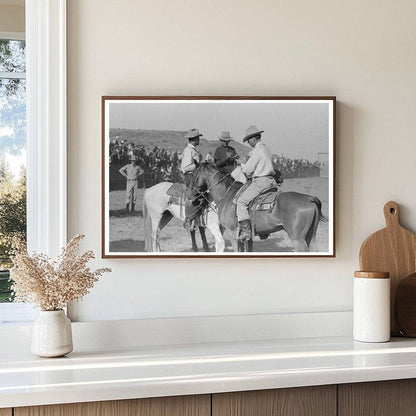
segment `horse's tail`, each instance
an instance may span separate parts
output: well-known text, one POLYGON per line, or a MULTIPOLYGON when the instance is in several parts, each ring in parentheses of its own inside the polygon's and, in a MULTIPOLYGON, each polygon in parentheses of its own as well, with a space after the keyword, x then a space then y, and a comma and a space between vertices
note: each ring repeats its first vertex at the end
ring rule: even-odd
POLYGON ((320 221, 327 222, 328 220, 322 213, 322 204, 319 198, 311 196, 310 201, 314 206, 314 211, 312 221, 310 226, 305 237, 305 240, 310 250, 317 251, 316 240, 315 240, 318 227, 320 221))
POLYGON ((329 221, 322 213, 322 203, 318 197, 312 196, 311 198, 311 202, 313 203, 317 206, 319 218, 319 221, 323 222, 327 222, 329 221))
POLYGON ((151 252, 152 250, 152 222, 149 214, 147 205, 146 200, 146 191, 144 194, 142 207, 144 223, 145 243, 145 252, 151 252))

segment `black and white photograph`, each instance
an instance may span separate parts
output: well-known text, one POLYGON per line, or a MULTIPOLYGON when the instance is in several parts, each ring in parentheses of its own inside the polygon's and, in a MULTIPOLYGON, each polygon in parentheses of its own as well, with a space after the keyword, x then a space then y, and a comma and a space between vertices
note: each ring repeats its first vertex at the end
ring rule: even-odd
POLYGON ((335 169, 335 97, 102 97, 102 257, 136 257, 335 257, 334 181, 335 169))

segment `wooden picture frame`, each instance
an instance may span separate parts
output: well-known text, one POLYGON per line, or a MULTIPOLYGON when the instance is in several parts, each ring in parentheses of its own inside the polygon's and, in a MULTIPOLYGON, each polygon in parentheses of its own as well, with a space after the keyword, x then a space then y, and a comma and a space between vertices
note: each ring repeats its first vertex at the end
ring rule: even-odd
MULTIPOLYGON (((106 258, 247 257, 335 257, 335 187, 336 165, 336 97, 329 96, 108 96, 102 96, 102 257, 106 258), (154 204, 170 185, 165 183, 181 181, 181 155, 188 143, 194 143, 188 130, 197 129, 203 135, 197 148, 208 163, 201 163, 196 184, 202 175, 215 170, 219 162, 214 151, 224 142, 235 149, 238 156, 229 157, 236 163, 246 165, 253 140, 244 141, 256 128, 261 132, 261 141, 272 155, 275 171, 279 170, 283 178, 278 197, 259 202, 262 212, 254 215, 275 214, 272 230, 277 230, 268 235, 262 231, 256 216, 251 218, 255 236, 251 245, 237 242, 238 228, 233 230, 222 223, 212 195, 206 192, 208 211, 203 224, 213 231, 213 237, 207 233, 207 242, 210 251, 193 251, 189 231, 183 227, 183 219, 190 205, 178 196, 169 198, 174 207, 164 211, 165 194, 156 208, 154 204), (292 206, 295 194, 301 196, 302 203, 317 207, 313 213, 311 208, 307 217, 299 219, 298 201, 292 206), (159 233, 155 232, 161 216, 163 225, 172 215, 168 213, 173 211, 174 217, 159 233), (217 221, 226 234, 216 233, 217 221), (306 232, 297 225, 301 222, 309 225, 306 232), (228 133, 233 137, 230 142, 223 138, 228 133), (233 251, 238 248, 252 251, 233 251)), ((215 189, 206 189, 209 184, 206 178, 205 190, 214 195, 215 189)), ((223 201, 217 200, 222 210, 223 201)), ((179 188, 168 191, 175 194, 179 188)))

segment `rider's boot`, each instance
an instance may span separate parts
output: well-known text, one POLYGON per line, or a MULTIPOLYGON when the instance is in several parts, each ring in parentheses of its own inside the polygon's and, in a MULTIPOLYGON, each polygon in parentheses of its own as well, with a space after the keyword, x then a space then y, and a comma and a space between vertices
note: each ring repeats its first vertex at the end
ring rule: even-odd
POLYGON ((126 203, 126 211, 129 212, 129 203, 126 203))
POLYGON ((252 237, 251 223, 249 219, 247 219, 239 222, 240 229, 239 234, 239 238, 238 236, 239 241, 244 242, 250 240, 252 237))

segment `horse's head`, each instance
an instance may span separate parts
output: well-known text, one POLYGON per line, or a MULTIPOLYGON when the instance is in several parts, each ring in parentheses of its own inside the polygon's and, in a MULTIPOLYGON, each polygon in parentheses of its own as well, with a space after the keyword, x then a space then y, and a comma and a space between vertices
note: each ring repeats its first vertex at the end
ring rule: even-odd
POLYGON ((209 187, 210 181, 217 171, 217 169, 207 162, 203 162, 205 163, 201 163, 199 167, 195 169, 193 173, 192 180, 187 190, 187 197, 194 200, 201 196, 204 192, 209 191, 209 187))

